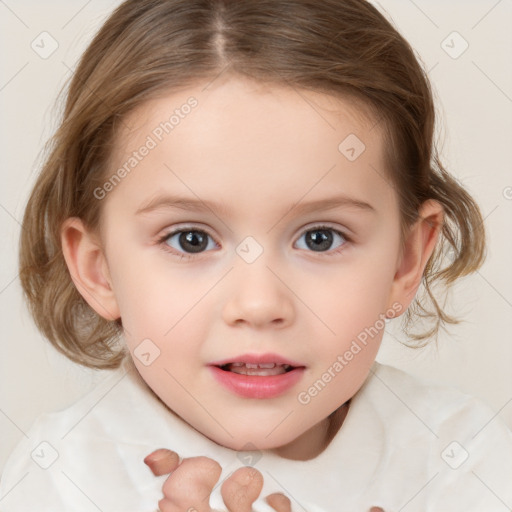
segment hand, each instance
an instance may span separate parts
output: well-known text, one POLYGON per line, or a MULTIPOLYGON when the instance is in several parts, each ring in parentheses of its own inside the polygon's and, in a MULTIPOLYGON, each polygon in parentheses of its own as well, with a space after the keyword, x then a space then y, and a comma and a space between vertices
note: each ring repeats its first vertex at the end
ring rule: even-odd
MULTIPOLYGON (((160 512, 213 512, 209 505, 209 499, 214 486, 220 477, 222 468, 216 461, 206 457, 195 457, 183 459, 181 463, 178 454, 170 450, 164 449, 159 449, 148 455, 144 460, 155 476, 170 474, 164 483, 162 490, 165 497, 158 502, 160 512)), ((260 472, 251 467, 243 467, 235 471, 221 486, 221 496, 229 512, 251 512, 254 501, 258 498, 263 486, 263 477, 260 472)), ((291 501, 282 494, 276 493, 268 496, 265 501, 277 512, 291 512, 291 501)))

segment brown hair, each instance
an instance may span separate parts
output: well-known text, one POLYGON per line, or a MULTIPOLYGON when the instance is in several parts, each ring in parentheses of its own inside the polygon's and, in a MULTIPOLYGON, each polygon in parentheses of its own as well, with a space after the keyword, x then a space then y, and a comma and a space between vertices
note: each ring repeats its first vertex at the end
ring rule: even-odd
POLYGON ((457 322, 441 308, 431 289, 438 279, 448 285, 461 276, 471 273, 481 265, 484 255, 484 229, 479 207, 440 163, 434 141, 435 110, 429 82, 409 45, 375 7, 363 0, 129 0, 120 5, 106 21, 81 58, 69 85, 62 123, 47 146, 47 157, 25 209, 20 244, 20 277, 25 296, 38 328, 64 355, 83 365, 99 368, 117 367, 125 354, 116 345, 122 330, 121 322, 104 320, 86 303, 71 280, 60 246, 60 227, 67 217, 78 216, 93 230, 99 226, 101 201, 95 200, 94 189, 105 181, 117 131, 129 112, 152 99, 188 85, 208 81, 227 71, 265 83, 308 89, 362 102, 382 125, 387 142, 386 166, 388 177, 399 194, 403 230, 417 219, 419 206, 427 199, 439 200, 446 212, 441 238, 423 276, 423 296, 418 296, 404 316, 406 332, 417 317, 432 321, 426 332, 409 335, 420 342, 436 334, 442 324, 457 322))

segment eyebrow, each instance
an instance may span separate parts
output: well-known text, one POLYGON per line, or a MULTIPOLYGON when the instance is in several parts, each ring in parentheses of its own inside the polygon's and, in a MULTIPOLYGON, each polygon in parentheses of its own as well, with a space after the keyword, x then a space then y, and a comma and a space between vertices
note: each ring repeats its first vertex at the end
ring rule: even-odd
MULTIPOLYGON (((158 195, 137 209, 136 215, 147 214, 158 210, 175 209, 180 209, 186 211, 197 211, 204 212, 209 211, 224 215, 229 215, 229 210, 226 206, 226 204, 213 201, 205 201, 196 198, 171 195, 158 195)), ((288 208, 287 213, 292 211, 302 214, 323 210, 328 210, 341 207, 352 207, 363 211, 376 212, 374 207, 370 204, 359 199, 344 195, 340 195, 302 203, 298 202, 288 208)))

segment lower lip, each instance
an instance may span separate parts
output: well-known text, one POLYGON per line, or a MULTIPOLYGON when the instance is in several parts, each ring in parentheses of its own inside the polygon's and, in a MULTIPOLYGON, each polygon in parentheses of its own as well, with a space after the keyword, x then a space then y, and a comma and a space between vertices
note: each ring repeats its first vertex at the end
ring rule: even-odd
POLYGON ((223 370, 215 366, 210 366, 214 376, 218 381, 231 391, 240 396, 248 398, 257 398, 261 399, 277 397, 296 385, 302 377, 305 368, 301 367, 282 374, 270 376, 265 376, 243 375, 228 371, 223 370))

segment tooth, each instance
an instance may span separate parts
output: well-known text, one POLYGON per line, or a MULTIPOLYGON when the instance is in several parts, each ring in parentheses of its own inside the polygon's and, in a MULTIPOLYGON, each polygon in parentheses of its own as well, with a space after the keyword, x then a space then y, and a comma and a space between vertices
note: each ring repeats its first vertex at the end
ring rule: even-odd
POLYGON ((276 363, 260 363, 258 366, 263 369, 270 369, 275 367, 276 365, 276 363))
POLYGON ((234 362, 236 363, 232 363, 231 362, 232 366, 239 367, 244 366, 244 363, 240 362, 234 362))
POLYGON ((245 362, 246 367, 250 369, 254 369, 258 368, 258 364, 246 363, 245 362))
POLYGON ((241 367, 237 367, 231 366, 228 370, 235 373, 243 375, 264 376, 280 375, 286 373, 284 368, 281 364, 276 366, 275 364, 273 368, 249 368, 246 364, 241 367))

